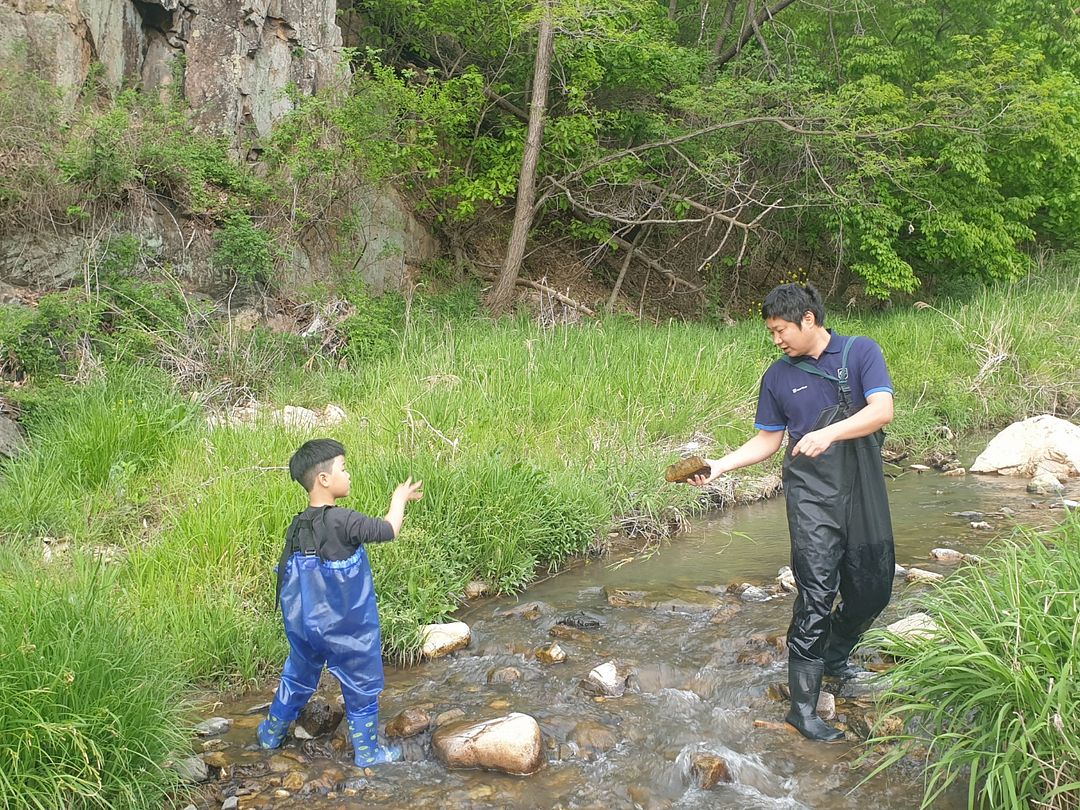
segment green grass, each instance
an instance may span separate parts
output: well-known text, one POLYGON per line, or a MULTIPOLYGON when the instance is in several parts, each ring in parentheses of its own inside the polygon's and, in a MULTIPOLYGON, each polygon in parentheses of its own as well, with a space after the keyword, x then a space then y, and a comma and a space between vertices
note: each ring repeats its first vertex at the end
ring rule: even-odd
POLYGON ((0 548, 0 769, 0 805, 9 810, 159 808, 176 785, 176 777, 161 765, 187 744, 177 692, 178 676, 165 639, 144 637, 117 613, 111 591, 116 585, 114 575, 83 559, 73 569, 41 571, 9 550, 0 548))
MULTIPOLYGON (((550 330, 521 319, 441 318, 437 303, 418 299, 395 350, 355 369, 307 371, 287 362, 263 377, 262 399, 318 407, 336 401, 350 417, 329 432, 346 444, 355 476, 349 506, 381 516, 394 485, 409 475, 425 479, 427 497, 410 509, 401 543, 373 554, 388 652, 407 658, 416 648, 417 625, 447 617, 468 580, 481 576, 502 592, 518 591, 536 575, 587 549, 622 515, 638 515, 662 525, 702 507, 695 489, 664 484, 659 473, 679 445, 699 432, 713 438, 717 454, 750 436, 758 379, 777 354, 757 321, 719 329, 701 324, 642 325, 621 317, 550 330)), ((120 578, 123 604, 146 633, 171 639, 191 679, 251 682, 274 668, 285 649, 272 603, 273 573, 284 528, 305 499, 281 468, 305 436, 271 425, 210 430, 189 398, 172 391, 162 374, 116 366, 105 381, 74 390, 34 409, 32 452, 8 466, 0 498, 0 535, 18 544, 38 544, 40 536, 65 537, 84 548, 109 542, 129 549, 120 578)), ((829 322, 842 332, 868 334, 881 341, 895 378, 898 405, 890 440, 919 453, 942 443, 941 426, 960 432, 1006 423, 1049 407, 1076 380, 1078 282, 1066 272, 950 307, 902 310, 869 317, 832 316, 829 322)))
POLYGON ((928 750, 926 787, 921 807, 928 807, 950 785, 959 779, 969 784, 969 808, 1070 810, 1080 805, 1080 621, 1080 515, 1074 512, 1059 528, 1042 535, 1024 531, 1002 542, 994 555, 948 579, 920 606, 933 615, 941 631, 931 640, 901 640, 880 630, 867 641, 902 661, 890 673, 889 690, 882 698, 892 714, 906 719, 908 732, 878 741, 898 743, 874 770, 884 770, 911 752, 928 750))

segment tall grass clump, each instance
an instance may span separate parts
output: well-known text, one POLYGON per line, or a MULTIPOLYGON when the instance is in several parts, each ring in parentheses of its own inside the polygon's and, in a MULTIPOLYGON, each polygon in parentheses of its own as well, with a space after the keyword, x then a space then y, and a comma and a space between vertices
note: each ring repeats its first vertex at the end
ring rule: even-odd
POLYGON ((969 808, 1075 810, 1080 802, 1080 514, 1073 512, 1061 526, 1042 535, 1026 530, 1001 543, 995 555, 949 579, 924 602, 940 628, 932 638, 904 640, 880 631, 872 642, 902 662, 891 671, 884 699, 891 713, 906 719, 906 732, 885 739, 899 744, 874 768, 877 773, 917 750, 927 760, 925 790, 921 807, 927 808, 956 780, 968 780, 969 808))
POLYGON ((103 567, 80 561, 70 570, 38 569, 10 550, 0 547, 0 726, 0 805, 8 810, 133 810, 162 808, 166 795, 176 787, 176 775, 162 767, 169 757, 188 745, 176 691, 182 687, 166 645, 136 632, 114 600, 115 577, 103 567))
POLYGON ((113 543, 138 526, 139 513, 155 490, 155 472, 168 463, 182 443, 190 440, 197 410, 191 403, 177 396, 162 377, 148 370, 120 369, 109 378, 74 390, 37 409, 29 428, 32 449, 24 456, 6 466, 0 494, 0 535, 23 540, 43 535, 95 540, 108 536, 113 543))

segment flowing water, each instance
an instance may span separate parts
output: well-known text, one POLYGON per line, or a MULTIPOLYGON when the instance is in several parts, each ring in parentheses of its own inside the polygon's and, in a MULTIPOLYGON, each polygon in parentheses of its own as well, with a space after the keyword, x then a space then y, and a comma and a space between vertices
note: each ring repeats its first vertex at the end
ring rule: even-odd
MULTIPOLYGON (((536 717, 544 734, 548 764, 533 776, 517 777, 482 771, 449 771, 431 755, 429 733, 405 741, 408 762, 363 773, 349 767, 349 750, 340 739, 291 740, 275 755, 249 749, 261 713, 250 711, 271 698, 268 690, 206 711, 235 720, 216 762, 227 764, 201 806, 218 807, 223 796, 238 795, 241 808, 340 808, 364 806, 426 808, 828 808, 832 810, 908 810, 918 806, 922 788, 917 766, 900 767, 861 785, 867 770, 851 767, 862 749, 850 732, 848 744, 812 744, 780 725, 786 707, 769 687, 786 681, 785 662, 768 638, 785 631, 793 599, 787 594, 756 604, 716 592, 733 583, 771 584, 789 555, 782 497, 698 518, 693 529, 651 554, 618 553, 584 563, 531 587, 517 598, 485 599, 468 605, 455 617, 471 625, 474 640, 466 650, 403 670, 389 670, 382 700, 383 722, 409 707, 423 708, 432 715, 459 707, 469 719, 493 718, 516 710, 536 717), (579 686, 590 669, 611 659, 633 666, 632 688, 621 698, 597 700, 579 686), (564 663, 543 666, 531 653, 552 640, 549 631, 558 618, 585 610, 603 624, 558 641, 569 657, 564 663), (703 791, 691 772, 692 756, 704 752, 720 755, 729 765, 734 782, 703 791), (612 606, 605 595, 612 589, 645 592, 646 606, 612 606), (514 666, 522 677, 514 683, 489 684, 489 671, 514 666), (533 611, 514 614, 513 607, 538 602, 533 611)), ((1045 526, 1061 516, 1048 499, 1026 495, 1022 480, 907 472, 889 482, 898 563, 946 573, 951 569, 928 559, 930 549, 943 546, 974 553, 1015 522, 1045 526), (949 512, 989 512, 993 530, 971 528, 971 518, 950 517, 949 512)), ((897 579, 892 603, 879 622, 889 622, 913 610, 906 602, 917 587, 897 579)), ((858 700, 841 690, 836 705, 842 721, 857 710, 858 700)), ((944 810, 966 806, 959 789, 933 805, 944 810)), ((338 692, 330 678, 319 691, 332 700, 338 692)))

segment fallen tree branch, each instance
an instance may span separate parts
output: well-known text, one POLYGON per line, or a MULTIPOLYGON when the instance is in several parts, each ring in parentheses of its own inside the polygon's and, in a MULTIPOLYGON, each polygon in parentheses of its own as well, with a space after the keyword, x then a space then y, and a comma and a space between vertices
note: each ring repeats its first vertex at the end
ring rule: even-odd
MULTIPOLYGON (((595 311, 587 306, 564 295, 553 288, 528 279, 520 277, 516 279, 516 285, 530 288, 551 296, 560 303, 566 306, 581 312, 586 315, 591 316, 595 316, 595 311)), ((492 275, 486 275, 482 277, 489 282, 494 282, 497 278, 492 275)))

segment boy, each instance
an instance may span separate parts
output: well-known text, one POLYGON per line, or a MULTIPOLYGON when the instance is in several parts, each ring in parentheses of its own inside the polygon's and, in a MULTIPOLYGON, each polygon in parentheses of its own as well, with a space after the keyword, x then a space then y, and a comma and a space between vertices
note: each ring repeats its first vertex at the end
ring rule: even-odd
POLYGON ((825 328, 825 310, 818 291, 810 285, 787 284, 774 288, 763 301, 761 313, 774 343, 785 354, 766 371, 761 383, 754 437, 719 460, 707 460, 711 472, 689 480, 700 486, 722 474, 768 459, 779 449, 785 430, 790 438, 783 466, 783 481, 791 543, 792 566, 798 589, 787 637, 791 708, 785 720, 809 739, 826 742, 842 740, 843 732, 820 719, 815 712, 824 674, 848 680, 865 672, 848 661, 853 648, 890 600, 895 561, 891 521, 880 452, 883 427, 893 419, 893 387, 879 346, 867 337, 844 337, 825 328), (834 610, 837 593, 842 601, 834 610))
POLYGON ((289 460, 290 476, 308 491, 309 507, 295 517, 289 527, 278 571, 278 598, 290 647, 276 695, 267 717, 256 730, 262 748, 280 748, 288 727, 316 689, 324 664, 340 683, 356 765, 365 767, 399 760, 401 749, 378 745, 378 696, 384 686, 380 631, 372 576, 364 543, 389 541, 399 535, 407 503, 422 498, 422 482, 409 479, 395 488, 388 512, 382 520, 334 505, 337 499, 349 496, 351 476, 345 467, 345 447, 332 439, 306 441, 289 460))

